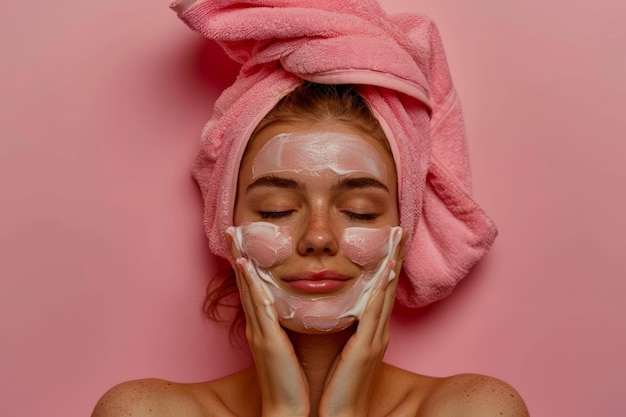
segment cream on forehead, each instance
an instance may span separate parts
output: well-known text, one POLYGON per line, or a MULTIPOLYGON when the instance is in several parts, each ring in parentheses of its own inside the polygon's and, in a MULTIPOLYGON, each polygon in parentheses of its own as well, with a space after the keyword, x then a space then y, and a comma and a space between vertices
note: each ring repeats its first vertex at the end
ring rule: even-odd
POLYGON ((339 175, 346 175, 359 172, 368 174, 380 179, 386 179, 386 168, 380 153, 369 143, 357 135, 338 132, 323 131, 308 133, 282 133, 269 140, 261 149, 254 159, 252 168, 253 178, 257 178, 264 175, 288 171, 294 171, 300 174, 312 176, 339 175))

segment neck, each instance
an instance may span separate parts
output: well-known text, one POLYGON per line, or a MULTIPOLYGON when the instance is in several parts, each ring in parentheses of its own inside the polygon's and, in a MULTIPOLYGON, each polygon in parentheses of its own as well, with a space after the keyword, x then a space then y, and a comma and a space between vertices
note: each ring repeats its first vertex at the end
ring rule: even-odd
POLYGON ((341 331, 337 332, 320 334, 304 334, 286 330, 289 337, 293 345, 295 352, 301 363, 309 385, 312 415, 317 415, 317 410, 326 381, 331 368, 343 349, 347 342, 356 330, 356 323, 341 331))

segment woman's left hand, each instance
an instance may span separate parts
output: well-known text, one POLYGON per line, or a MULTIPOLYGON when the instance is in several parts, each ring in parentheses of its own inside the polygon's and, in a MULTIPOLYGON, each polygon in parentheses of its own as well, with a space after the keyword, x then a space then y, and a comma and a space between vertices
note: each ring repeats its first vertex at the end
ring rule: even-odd
POLYGON ((389 333, 390 327, 389 323, 401 266, 402 245, 400 243, 400 254, 395 255, 395 259, 388 259, 382 282, 372 293, 368 304, 354 334, 348 341, 329 372, 326 385, 320 401, 319 415, 323 417, 363 417, 368 415, 371 396, 376 383, 390 337, 389 333), (389 281, 388 277, 395 272, 395 278, 389 281))

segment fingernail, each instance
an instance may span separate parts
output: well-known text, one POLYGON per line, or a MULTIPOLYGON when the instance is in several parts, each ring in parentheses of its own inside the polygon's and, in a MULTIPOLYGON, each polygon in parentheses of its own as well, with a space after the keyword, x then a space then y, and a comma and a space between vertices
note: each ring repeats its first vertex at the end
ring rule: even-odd
POLYGON ((236 231, 236 229, 234 226, 230 226, 225 230, 225 234, 229 236, 234 239, 236 231))
POLYGON ((235 262, 238 267, 240 272, 244 272, 245 269, 247 269, 247 263, 245 258, 241 257, 240 257, 236 259, 235 262))

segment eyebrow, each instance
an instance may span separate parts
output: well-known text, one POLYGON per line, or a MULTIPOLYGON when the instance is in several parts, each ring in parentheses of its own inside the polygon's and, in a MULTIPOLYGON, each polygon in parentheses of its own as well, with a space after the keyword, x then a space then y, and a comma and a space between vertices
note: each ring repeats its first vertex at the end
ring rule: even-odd
MULTIPOLYGON (((260 177, 251 183, 246 189, 246 191, 250 191, 252 189, 265 186, 286 189, 306 190, 306 184, 292 179, 278 177, 270 175, 268 176, 260 177)), ((348 178, 340 180, 331 187, 332 191, 361 189, 366 188, 379 188, 389 193, 389 188, 383 183, 376 179, 368 177, 358 177, 356 178, 348 178)))
POLYGON ((373 178, 367 177, 358 177, 356 178, 347 178, 339 181, 331 187, 333 191, 340 190, 348 190, 368 188, 377 188, 385 190, 387 192, 389 192, 389 188, 384 184, 378 180, 373 178))
POLYGON ((259 187, 266 186, 279 188, 284 189, 289 189, 306 190, 306 185, 298 181, 292 179, 282 178, 269 175, 271 176, 267 176, 261 177, 257 179, 247 186, 246 191, 259 187))

